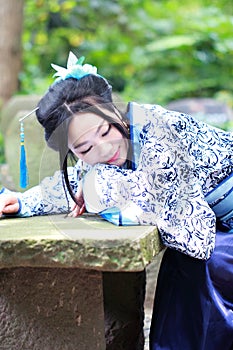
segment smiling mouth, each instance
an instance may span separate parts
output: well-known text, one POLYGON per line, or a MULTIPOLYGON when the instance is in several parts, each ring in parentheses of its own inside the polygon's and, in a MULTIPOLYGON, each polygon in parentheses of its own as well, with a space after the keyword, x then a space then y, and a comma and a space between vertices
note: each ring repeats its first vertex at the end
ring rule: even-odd
POLYGON ((107 163, 112 163, 116 161, 119 157, 120 153, 119 149, 118 149, 111 159, 108 160, 107 163))

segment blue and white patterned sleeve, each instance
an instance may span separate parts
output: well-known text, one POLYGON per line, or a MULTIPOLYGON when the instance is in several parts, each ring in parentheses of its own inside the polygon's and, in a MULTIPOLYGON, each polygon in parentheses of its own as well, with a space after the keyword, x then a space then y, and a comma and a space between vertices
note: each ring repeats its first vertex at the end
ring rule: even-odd
MULTIPOLYGON (((40 215, 52 214, 67 213, 72 206, 73 202, 67 190, 63 186, 62 176, 60 171, 57 171, 53 176, 47 177, 41 181, 39 185, 32 188, 22 193, 18 192, 12 192, 18 197, 20 208, 16 216, 22 217, 26 217, 40 215)), ((78 163, 75 167, 68 167, 68 174, 71 186, 75 194, 79 185, 79 178, 80 168, 78 163)), ((6 189, 2 189, 2 193, 13 193, 6 189)))

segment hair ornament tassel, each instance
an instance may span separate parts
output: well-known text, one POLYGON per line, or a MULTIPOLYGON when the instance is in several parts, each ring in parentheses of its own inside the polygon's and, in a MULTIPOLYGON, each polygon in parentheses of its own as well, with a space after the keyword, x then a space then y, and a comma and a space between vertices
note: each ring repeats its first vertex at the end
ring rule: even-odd
POLYGON ((20 124, 20 186, 23 190, 24 189, 27 187, 28 183, 28 170, 26 160, 26 155, 24 141, 24 124, 22 121, 20 124))
POLYGON ((85 57, 83 56, 79 58, 78 59, 74 53, 70 51, 69 54, 67 62, 67 68, 61 67, 55 64, 51 64, 52 68, 57 71, 54 75, 57 79, 54 81, 64 80, 70 78, 74 78, 78 80, 85 76, 90 74, 97 75, 97 69, 96 67, 89 64, 83 64, 85 57))
POLYGON ((29 180, 27 164, 26 159, 26 154, 24 141, 25 137, 24 130, 24 125, 23 120, 29 116, 33 113, 38 109, 38 107, 34 109, 33 110, 23 117, 19 119, 20 125, 20 186, 23 190, 24 189, 28 186, 29 180))

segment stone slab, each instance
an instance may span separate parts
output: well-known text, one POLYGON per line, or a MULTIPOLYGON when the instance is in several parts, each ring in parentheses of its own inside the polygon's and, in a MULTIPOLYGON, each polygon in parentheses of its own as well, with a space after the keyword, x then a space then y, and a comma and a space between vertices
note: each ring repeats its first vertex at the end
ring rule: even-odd
POLYGON ((75 267, 85 269, 91 269, 103 271, 143 271, 156 255, 163 249, 156 226, 126 226, 118 227, 100 218, 99 216, 87 214, 75 219, 62 215, 22 218, 0 219, 0 268, 7 268, 27 266, 30 267, 75 267))
POLYGON ((0 223, 0 329, 0 343, 4 345, 4 349, 18 350, 17 346, 24 350, 32 349, 59 350, 86 349, 127 350, 144 350, 144 334, 143 330, 145 290, 146 282, 145 268, 163 248, 156 226, 140 226, 118 227, 104 220, 97 215, 86 214, 76 219, 59 215, 25 218, 1 218, 0 223))

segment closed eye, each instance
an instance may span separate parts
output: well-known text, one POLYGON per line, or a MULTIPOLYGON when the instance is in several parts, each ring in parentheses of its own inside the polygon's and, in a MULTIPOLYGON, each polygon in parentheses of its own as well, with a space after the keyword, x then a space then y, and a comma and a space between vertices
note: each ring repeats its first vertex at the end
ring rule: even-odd
POLYGON ((103 137, 107 136, 111 129, 112 125, 110 124, 108 124, 108 128, 107 128, 106 132, 103 133, 102 136, 103 137))
POLYGON ((85 154, 86 154, 91 150, 92 146, 90 146, 87 150, 80 152, 80 153, 84 155, 85 154))

